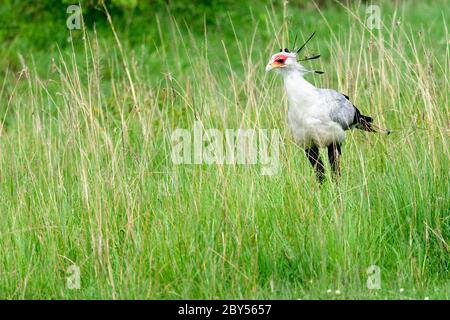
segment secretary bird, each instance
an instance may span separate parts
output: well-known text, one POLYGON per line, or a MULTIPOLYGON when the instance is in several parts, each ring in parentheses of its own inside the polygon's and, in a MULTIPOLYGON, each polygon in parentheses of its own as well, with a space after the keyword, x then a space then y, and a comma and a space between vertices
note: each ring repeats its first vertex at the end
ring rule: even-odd
POLYGON ((319 183, 323 182, 325 175, 325 169, 318 149, 327 147, 329 160, 333 173, 336 178, 340 175, 339 160, 341 153, 341 145, 345 138, 345 130, 356 128, 370 132, 390 133, 390 131, 379 128, 374 125, 371 117, 363 115, 350 101, 348 96, 331 89, 317 88, 303 78, 307 73, 324 73, 320 71, 309 70, 298 62, 316 59, 321 55, 317 55, 297 60, 299 54, 315 33, 313 33, 299 49, 295 50, 295 43, 292 51, 285 49, 273 55, 266 67, 267 72, 273 70, 282 75, 289 105, 288 116, 288 123, 293 135, 295 143, 305 150, 306 156, 314 169, 319 183))

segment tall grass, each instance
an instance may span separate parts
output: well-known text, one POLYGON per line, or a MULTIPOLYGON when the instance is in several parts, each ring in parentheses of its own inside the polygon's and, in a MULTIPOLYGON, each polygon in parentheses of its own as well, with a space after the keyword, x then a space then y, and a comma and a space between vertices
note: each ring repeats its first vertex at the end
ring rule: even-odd
POLYGON ((309 79, 318 86, 335 88, 348 95, 365 114, 373 115, 376 122, 394 131, 389 137, 356 131, 348 133, 343 152, 342 177, 338 185, 330 180, 320 188, 302 151, 293 143, 286 122, 287 109, 281 79, 262 72, 270 54, 291 42, 298 27, 289 14, 294 8, 285 7, 284 17, 272 5, 262 17, 253 17, 249 26, 236 25, 231 16, 228 27, 234 36, 225 39, 216 31, 198 36, 186 24, 172 16, 157 17, 158 46, 145 42, 140 49, 131 50, 113 27, 114 42, 101 40, 94 29, 73 40, 71 48, 48 58, 48 76, 39 73, 32 57, 22 58, 22 71, 5 73, 0 98, 4 103, 0 141, 0 231, 0 298, 425 298, 449 298, 450 194, 449 190, 448 107, 449 66, 448 29, 439 10, 424 6, 438 22, 436 29, 413 30, 409 18, 422 7, 416 2, 403 8, 385 5, 382 30, 368 30, 365 25, 365 7, 309 10, 310 19, 300 31, 302 40, 309 34, 312 21, 320 21, 317 40, 310 43, 307 53, 322 52, 322 60, 313 65, 326 74, 309 79), (174 165, 171 160, 171 132, 177 128, 192 128, 195 120, 200 120, 205 128, 249 128, 278 129, 283 137, 280 174, 261 176, 260 165, 174 165), (366 269, 373 264, 381 268, 381 290, 368 290, 366 269), (67 269, 74 264, 81 268, 81 289, 72 290, 66 286, 67 269))

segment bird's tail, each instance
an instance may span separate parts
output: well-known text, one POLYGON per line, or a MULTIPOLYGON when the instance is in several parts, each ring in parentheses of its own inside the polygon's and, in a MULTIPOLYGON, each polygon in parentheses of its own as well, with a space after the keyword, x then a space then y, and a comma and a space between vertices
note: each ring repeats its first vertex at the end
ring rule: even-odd
POLYGON ((357 128, 365 131, 372 132, 376 132, 388 135, 392 132, 390 130, 381 128, 373 124, 373 119, 369 116, 365 116, 361 114, 357 115, 357 128))

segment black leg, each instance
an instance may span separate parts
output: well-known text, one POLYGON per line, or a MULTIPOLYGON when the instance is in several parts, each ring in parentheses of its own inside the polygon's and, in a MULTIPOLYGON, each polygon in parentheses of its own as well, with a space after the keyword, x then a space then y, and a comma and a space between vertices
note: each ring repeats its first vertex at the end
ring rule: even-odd
POLYGON ((325 177, 325 173, 324 166, 320 157, 320 155, 318 147, 314 146, 314 147, 308 149, 304 149, 309 161, 313 167, 315 171, 316 175, 317 178, 320 183, 323 182, 323 181, 325 177))
POLYGON ((328 146, 328 156, 331 167, 333 172, 336 177, 339 177, 340 175, 339 159, 341 152, 340 144, 338 143, 333 143, 328 146))

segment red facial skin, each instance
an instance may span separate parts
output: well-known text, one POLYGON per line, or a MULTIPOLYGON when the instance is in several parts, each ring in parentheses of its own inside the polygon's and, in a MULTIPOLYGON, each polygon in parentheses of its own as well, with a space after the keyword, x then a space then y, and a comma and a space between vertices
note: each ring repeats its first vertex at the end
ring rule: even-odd
POLYGON ((284 65, 287 58, 288 58, 287 56, 282 54, 279 54, 274 57, 274 64, 277 65, 284 65))

